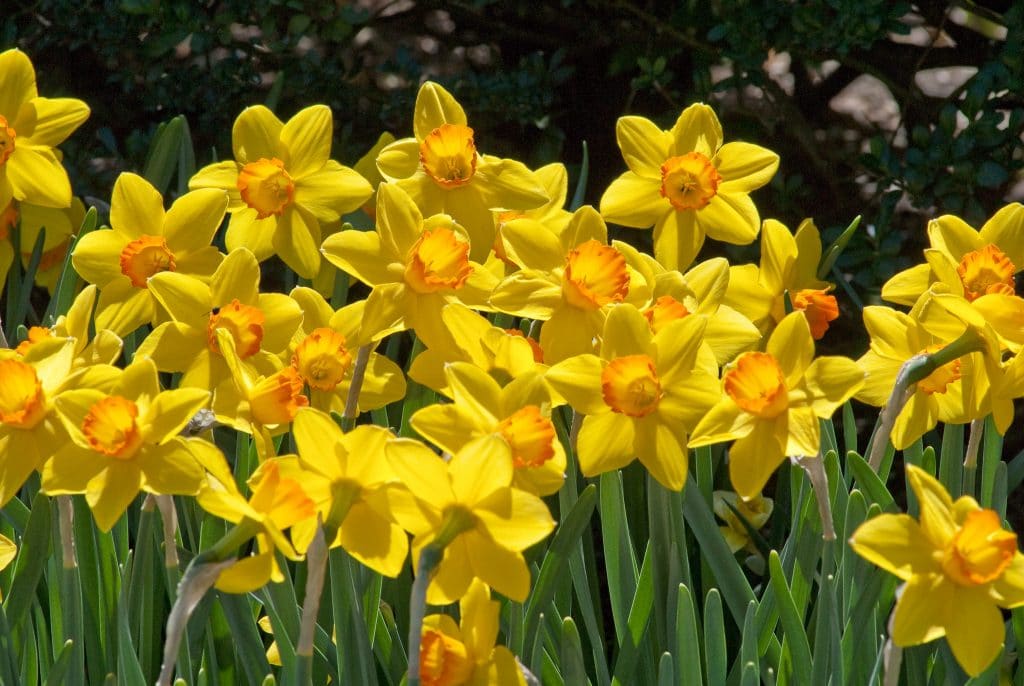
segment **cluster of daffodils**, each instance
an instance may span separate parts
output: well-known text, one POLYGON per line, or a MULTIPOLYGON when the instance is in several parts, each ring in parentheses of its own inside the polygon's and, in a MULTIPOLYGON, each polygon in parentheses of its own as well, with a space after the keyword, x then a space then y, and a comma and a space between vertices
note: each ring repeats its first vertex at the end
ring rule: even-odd
MULTIPOLYGON (((688 107, 668 131, 641 117, 622 117, 615 133, 628 169, 607 188, 598 206, 565 210, 568 176, 560 163, 537 169, 481 152, 462 106, 441 86, 426 82, 416 100, 411 138, 384 137, 351 169, 331 159, 332 113, 326 106, 309 106, 284 123, 265 106, 248 107, 233 124, 232 158, 201 168, 171 206, 145 178, 124 172, 114 184, 108 226, 75 238, 69 264, 86 284, 66 313, 0 352, 0 505, 15 497, 33 471, 50 495, 84 494, 99 527, 109 531, 140 493, 195 497, 200 507, 234 525, 216 586, 238 594, 283 578, 276 553, 300 561, 320 535, 381 575, 396 577, 409 563, 425 581, 428 604, 460 603, 461 623, 438 613, 423 622, 418 676, 424 684, 524 683, 524 675, 498 639, 496 593, 522 603, 530 593, 531 577, 524 553, 556 527, 544 499, 562 487, 571 454, 587 478, 639 461, 666 490, 685 488, 689 449, 727 443, 731 492, 715 494, 723 533, 732 550, 753 549, 748 532, 766 524, 773 504, 761 492, 784 459, 816 460, 820 449, 820 424, 852 397, 882 406, 901 377, 907 393, 893 409, 892 442, 904 448, 940 421, 965 423, 992 414, 1005 432, 1024 381, 1017 353, 1024 341, 1024 301, 1014 293, 1014 273, 1024 266, 1024 207, 1006 207, 978 233, 953 216, 932 222, 927 263, 892 278, 882 295, 911 312, 871 306, 864 311, 872 349, 860 360, 815 355, 815 345, 840 313, 831 285, 819 275, 823 251, 818 229, 807 219, 794 233, 777 220, 762 221, 749 194, 774 176, 779 158, 761 146, 725 140, 717 117, 705 104, 688 107), (406 397, 409 379, 437 395, 409 416, 404 437, 366 420, 406 397), (696 261, 706 238, 747 245, 761 236, 761 264, 731 266, 723 258, 696 261), (302 283, 287 293, 261 291, 261 263, 278 257, 302 283), (653 231, 653 256, 610 238, 606 222, 653 231), (407 370, 380 352, 406 330, 416 338, 407 370), (232 465, 218 445, 235 445, 232 429, 252 448, 252 470, 240 454, 232 465), (367 298, 347 303, 340 272, 367 286, 367 298)), ((922 506, 921 525, 905 517, 872 519, 854 537, 855 550, 907 580, 893 636, 905 645, 947 634, 960 661, 976 674, 996 652, 964 652, 951 607, 973 607, 999 645, 992 607, 1019 605, 1017 540, 974 502, 943 500, 923 474, 910 472, 922 506), (910 611, 922 593, 940 593, 947 613, 910 611)), ((89 113, 79 100, 38 98, 31 64, 21 52, 0 53, 0 271, 31 255, 45 226, 38 278, 52 288, 82 214, 54 149, 89 113)))

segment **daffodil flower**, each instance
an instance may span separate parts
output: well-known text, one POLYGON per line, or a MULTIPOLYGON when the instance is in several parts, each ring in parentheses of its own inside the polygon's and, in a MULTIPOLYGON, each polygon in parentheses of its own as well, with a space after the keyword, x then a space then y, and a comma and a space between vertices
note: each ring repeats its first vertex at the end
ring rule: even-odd
POLYGON ((698 362, 705 322, 702 318, 688 317, 669 323, 656 334, 652 333, 647 320, 634 306, 621 305, 612 309, 605 324, 600 357, 590 354, 573 357, 553 366, 545 377, 576 411, 585 415, 577 441, 579 465, 584 475, 591 476, 624 467, 637 458, 658 482, 670 490, 680 491, 686 482, 688 463, 686 435, 719 397, 718 379, 698 362))
POLYGON ((12 200, 5 210, 0 211, 0 293, 5 286, 8 272, 16 253, 19 252, 23 267, 27 268, 40 233, 45 229, 42 251, 35 275, 35 283, 46 288, 52 294, 63 267, 72 235, 77 233, 85 217, 85 205, 77 198, 72 198, 70 206, 65 208, 53 208, 12 200), (20 247, 16 250, 12 240, 12 231, 17 224, 20 235, 20 247))
POLYGON ((573 214, 564 209, 568 190, 568 172, 562 163, 552 163, 539 168, 533 173, 544 188, 549 198, 547 202, 540 206, 532 209, 519 211, 512 210, 494 213, 495 221, 495 234, 493 249, 496 257, 506 263, 511 270, 520 268, 506 253, 501 235, 502 228, 510 221, 524 218, 533 220, 542 227, 558 235, 566 228, 573 214))
POLYGON ((449 302, 459 302, 474 307, 484 307, 497 278, 482 266, 470 260, 470 242, 465 230, 448 215, 439 214, 425 218, 407 193, 393 184, 382 184, 378 190, 377 231, 344 230, 324 240, 323 251, 326 258, 340 268, 373 288, 366 302, 362 327, 365 336, 378 340, 391 333, 411 328, 428 345, 441 344, 448 339, 441 318, 441 309, 449 302))
POLYGON ((16 495, 31 473, 42 466, 45 461, 67 443, 68 437, 55 411, 54 398, 67 387, 74 357, 74 341, 66 340, 52 346, 39 346, 23 355, 7 350, 0 354, 0 428, 0 507, 16 495))
POLYGON ((735 553, 745 549, 756 553, 748 526, 756 530, 761 529, 768 521, 773 511, 773 499, 758 495, 746 500, 739 498, 736 493, 728 491, 713 491, 713 509, 716 516, 726 524, 718 527, 731 551, 735 553))
POLYGON ((419 434, 453 455, 481 437, 495 435, 505 440, 510 447, 515 468, 513 482, 516 487, 541 496, 552 494, 560 488, 565 478, 566 456, 550 417, 551 399, 541 371, 535 370, 513 379, 503 387, 484 371, 464 361, 448 364, 445 371, 455 403, 430 405, 415 412, 410 419, 410 424, 419 434))
POLYGON ((402 527, 413 534, 412 553, 414 569, 418 569, 420 555, 425 546, 440 540, 445 543, 443 556, 432 577, 427 592, 427 603, 438 605, 454 602, 466 594, 474 578, 478 578, 512 600, 524 602, 530 590, 530 572, 521 552, 549 535, 555 524, 544 502, 536 496, 511 486, 514 468, 511 452, 505 440, 493 435, 474 443, 457 453, 447 462, 420 442, 409 439, 395 439, 385 446, 388 460, 404 484, 404 488, 391 487, 388 494, 390 510, 402 527))
POLYGON ((139 359, 126 368, 109 393, 91 389, 68 390, 57 397, 55 403, 71 441, 57 451, 43 467, 42 490, 51 495, 84 493, 99 528, 108 532, 140 491, 158 494, 196 494, 204 477, 203 469, 187 450, 179 433, 199 409, 209 402, 209 391, 191 388, 160 391, 156 366, 149 360, 139 359))
POLYGON ((553 364, 574 355, 594 352, 596 339, 600 336, 607 314, 613 305, 625 302, 641 305, 649 295, 649 286, 615 245, 607 245, 607 226, 592 206, 578 209, 561 235, 555 235, 528 219, 514 220, 503 227, 502 236, 508 257, 523 268, 504 279, 495 289, 490 298, 491 304, 500 311, 544 322, 539 336, 546 363, 553 364))
POLYGON ((120 356, 123 344, 121 338, 107 329, 96 331, 92 340, 89 339, 89 328, 96 302, 97 290, 95 285, 88 285, 74 299, 66 315, 60 315, 51 327, 33 326, 28 329, 27 338, 19 343, 15 350, 20 355, 24 355, 39 343, 63 339, 73 340, 74 359, 72 369, 79 370, 94 365, 111 365, 120 356))
POLYGON ((454 395, 445 371, 447 364, 454 362, 470 362, 504 384, 535 369, 548 369, 543 363, 543 352, 536 341, 517 330, 507 330, 492 325, 485 317, 458 303, 450 303, 442 308, 441 317, 450 340, 446 341, 441 345, 431 346, 417 355, 412 361, 409 371, 410 378, 450 398, 454 395))
MULTIPOLYGON (((979 353, 972 353, 941 366, 916 384, 914 390, 896 420, 890 437, 895 449, 903 450, 940 422, 947 424, 963 424, 981 416, 982 394, 988 384, 976 376, 985 370, 979 353)), ((863 309, 864 324, 871 340, 869 351, 857 361, 866 374, 865 384, 853 397, 875 407, 885 407, 901 369, 906 362, 916 355, 933 353, 950 343, 931 334, 915 317, 917 310, 908 315, 882 306, 870 306, 863 309)))
POLYGON ((88 118, 90 110, 83 101, 71 98, 45 98, 38 95, 35 70, 29 58, 20 50, 11 49, 0 53, 0 208, 7 208, 12 199, 46 207, 65 208, 71 204, 72 195, 69 179, 55 148, 88 118))
POLYGON ((260 458, 265 459, 275 454, 272 436, 286 432, 299 409, 308 405, 308 399, 303 393, 303 380, 294 367, 286 366, 265 376, 241 360, 231 333, 222 329, 215 332, 218 347, 230 372, 230 378, 223 381, 215 388, 212 408, 218 422, 232 426, 238 431, 252 435, 260 458))
POLYGON ((208 165, 189 180, 189 188, 217 188, 227 192, 230 199, 227 209, 231 214, 225 241, 229 252, 243 246, 252 250, 260 263, 276 254, 301 277, 312 278, 320 267, 321 222, 335 221, 343 214, 359 208, 372 193, 371 185, 356 172, 330 159, 333 119, 330 109, 323 104, 302 109, 286 123, 282 123, 266 106, 255 106, 245 109, 236 120, 232 132, 234 159, 208 165))
POLYGON ((758 495, 771 475, 787 456, 817 457, 820 447, 820 419, 826 419, 864 384, 864 373, 854 361, 841 357, 822 357, 814 360, 814 344, 806 318, 800 313, 794 312, 784 318, 769 338, 765 352, 747 352, 740 355, 722 376, 722 397, 699 422, 690 437, 689 446, 693 448, 731 440, 735 441, 729 451, 729 471, 734 490, 745 500, 758 495))
POLYGON ((208 280, 221 263, 222 254, 210 244, 225 214, 228 198, 222 191, 211 189, 190 192, 177 199, 168 211, 164 211, 162 195, 147 181, 136 174, 122 173, 115 182, 110 211, 111 228, 89 232, 75 246, 72 262, 77 272, 88 282, 97 285, 100 291, 96 320, 97 328, 109 329, 122 336, 147 323, 157 323, 158 303, 149 287, 149 279, 158 273, 171 272, 208 280))
MULTIPOLYGON (((248 528, 257 541, 256 553, 240 558, 218 576, 215 588, 230 593, 248 593, 264 585, 269 581, 278 582, 285 580, 274 556, 279 550, 287 559, 296 560, 301 558, 283 532, 296 523, 316 515, 315 503, 306 493, 301 483, 293 479, 282 477, 277 463, 269 459, 254 473, 249 482, 252 492, 248 501, 239 491, 229 473, 218 476, 208 475, 197 496, 197 502, 206 511, 225 520, 248 528)), ((214 445, 203 442, 190 442, 189 447, 194 453, 220 453, 214 445)), ((195 458, 205 464, 215 455, 195 458)))
POLYGON ((411 198, 425 216, 447 214, 467 230, 470 239, 472 260, 484 262, 494 242, 495 226, 492 212, 521 211, 539 207, 548 200, 545 190, 535 175, 520 162, 482 154, 477 151, 473 129, 468 126, 464 110, 451 94, 436 83, 426 82, 420 87, 414 110, 414 137, 398 140, 383 149, 377 159, 377 165, 384 178, 399 185, 411 198))
MULTIPOLYGON (((334 311, 319 293, 309 288, 297 287, 289 294, 300 306, 304 315, 301 327, 297 330, 290 345, 290 362, 310 391, 310 406, 326 412, 344 413, 359 346, 370 344, 361 334, 365 301, 359 301, 334 311)), ((406 392, 406 383, 401 368, 385 356, 374 352, 370 352, 357 401, 357 412, 373 410, 403 398, 406 392)))
POLYGON ((882 288, 882 297, 890 302, 910 306, 937 281, 945 282, 954 293, 962 295, 972 302, 988 294, 1013 294, 1015 290, 1013 276, 1024 268, 1024 205, 1013 203, 1000 208, 978 231, 954 215, 944 215, 929 221, 927 229, 930 244, 929 249, 938 252, 930 254, 926 249, 927 262, 903 271, 890 278, 882 288))
POLYGON ((457 625, 449 615, 440 614, 430 615, 424 618, 421 635, 419 682, 425 686, 462 686, 472 684, 486 684, 490 686, 525 686, 526 682, 513 654, 504 646, 495 645, 498 637, 500 604, 490 598, 490 592, 486 584, 475 579, 459 603, 460 621, 457 625))
POLYGON ((764 334, 768 334, 786 314, 785 297, 788 292, 793 311, 800 311, 806 317, 814 340, 820 340, 829 328, 829 323, 839 317, 838 301, 830 292, 834 285, 816 278, 822 251, 820 235, 812 220, 806 218, 799 226, 794 236, 781 222, 770 219, 764 221, 761 234, 761 257, 759 266, 751 264, 735 266, 730 269, 728 290, 723 301, 751 319, 764 334))
MULTIPOLYGON (((299 411, 295 417, 293 431, 298 452, 297 458, 287 457, 277 458, 281 476, 299 481, 315 504, 326 529, 337 532, 333 539, 327 541, 328 547, 341 547, 361 563, 385 576, 396 577, 401 571, 408 555, 408 537, 390 516, 385 486, 399 482, 385 455, 385 443, 394 437, 388 429, 371 425, 361 425, 344 434, 331 417, 315 409, 307 408, 299 411)), ((291 537, 297 551, 305 551, 314 537, 318 523, 316 518, 309 518, 292 525, 291 537)))
POLYGON ((939 482, 920 468, 907 465, 907 481, 916 496, 920 510, 918 520, 904 514, 882 514, 863 523, 850 538, 850 545, 859 555, 900 578, 904 583, 898 595, 891 628, 893 642, 901 647, 918 645, 945 636, 956 660, 970 676, 976 676, 985 670, 1001 652, 1005 631, 1000 608, 1014 608, 1024 605, 1024 556, 1018 550, 1016 533, 1003 529, 999 516, 994 510, 981 508, 971 496, 963 496, 954 501, 939 482))
POLYGON ((653 258, 624 243, 614 242, 615 247, 625 256, 628 264, 639 272, 647 283, 652 285, 650 297, 641 309, 653 332, 657 333, 670 322, 693 314, 707 319, 704 339, 719 365, 729 362, 738 354, 755 346, 761 339, 761 332, 743 313, 723 303, 730 281, 730 268, 726 258, 714 258, 694 265, 684 274, 678 271, 666 269, 653 258))
POLYGON ((721 126, 713 110, 705 104, 695 104, 683 110, 671 130, 661 130, 650 120, 637 116, 622 117, 617 121, 616 138, 629 170, 613 181, 601 198, 600 211, 607 221, 625 226, 643 229, 654 226, 654 255, 666 268, 683 270, 692 262, 702 247, 705 237, 741 245, 749 244, 757 237, 760 222, 757 209, 749 196, 750 192, 768 183, 777 170, 779 159, 775 153, 757 145, 735 142, 724 144, 721 126))
POLYGON ((161 372, 184 372, 179 385, 213 389, 229 378, 229 370, 219 347, 217 330, 225 330, 232 335, 238 357, 253 365, 261 372, 269 375, 281 366, 279 357, 286 349, 302 318, 302 313, 297 303, 285 294, 259 292, 260 269, 254 254, 243 247, 229 253, 214 273, 208 284, 196 278, 172 272, 156 274, 149 280, 149 290, 172 317, 172 321, 159 324, 140 345, 136 354, 152 358, 161 372))

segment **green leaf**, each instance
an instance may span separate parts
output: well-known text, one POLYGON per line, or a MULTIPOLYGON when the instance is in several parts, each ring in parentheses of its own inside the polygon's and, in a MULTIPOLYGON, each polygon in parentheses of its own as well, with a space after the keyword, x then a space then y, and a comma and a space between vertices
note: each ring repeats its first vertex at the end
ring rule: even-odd
POLYGON ((581 643, 578 630, 572 618, 567 617, 563 619, 562 626, 560 658, 561 662, 560 666, 562 675, 567 684, 589 684, 584 666, 581 643))
POLYGON ((836 262, 850 241, 861 221, 861 216, 857 215, 848 226, 823 253, 821 261, 818 265, 817 278, 823 280, 828 276, 836 262))
POLYGON ((646 646, 643 640, 653 607, 653 572, 651 563, 650 544, 647 545, 637 586, 629 611, 627 622, 628 633, 622 638, 619 648, 619 655, 615 665, 613 683, 631 684, 638 670, 637 663, 640 657, 641 648, 646 646))
POLYGON ((706 595, 704 611, 704 636, 707 684, 726 684, 727 651, 723 612, 721 596, 717 589, 713 589, 706 595))
POLYGON ((600 511, 603 543, 608 583, 608 590, 617 640, 621 642, 627 633, 627 623, 631 600, 636 593, 637 577, 637 567, 627 519, 622 484, 621 471, 605 472, 599 477, 600 511))
POLYGON ((870 502, 878 504, 885 512, 897 512, 898 508, 893 497, 879 477, 863 458, 855 452, 849 452, 847 456, 847 465, 858 483, 868 497, 870 502))
POLYGON ((680 683, 686 685, 693 685, 698 686, 703 683, 700 653, 700 638, 698 630, 697 617, 692 595, 686 585, 680 584, 678 588, 678 598, 675 617, 676 631, 675 656, 679 666, 680 683))
MULTIPOLYGON (((589 525, 597 500, 597 487, 591 483, 580 495, 572 509, 557 529, 551 541, 542 563, 541 569, 527 603, 525 618, 525 633, 527 637, 535 635, 542 608, 546 608, 554 596, 557 584, 566 578, 565 572, 570 556, 589 525)), ((532 650, 523 656, 524 662, 532 663, 532 650)))
POLYGON ((46 560, 50 553, 51 531, 51 509, 48 497, 40 493, 33 500, 30 517, 16 558, 14 578, 10 591, 4 603, 4 608, 8 624, 15 629, 25 617, 29 608, 36 598, 36 591, 46 560))
POLYGON ((177 171, 179 183, 178 190, 179 196, 187 190, 187 181, 195 172, 194 151, 187 119, 181 114, 168 121, 159 125, 151 143, 143 169, 142 175, 163 195, 167 193, 171 180, 177 171))
POLYGON ((815 683, 811 678, 811 657, 810 648, 802 619, 787 583, 778 553, 773 550, 769 557, 770 582, 779 606, 781 624, 790 650, 794 684, 808 684, 815 683))

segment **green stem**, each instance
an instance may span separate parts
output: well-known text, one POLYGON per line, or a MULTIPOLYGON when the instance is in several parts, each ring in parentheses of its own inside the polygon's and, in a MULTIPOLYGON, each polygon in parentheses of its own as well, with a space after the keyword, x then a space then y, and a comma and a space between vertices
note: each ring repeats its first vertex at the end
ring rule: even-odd
POLYGON ((58 496, 59 526, 62 547, 61 602, 64 613, 64 638, 72 642, 72 665, 67 674, 68 683, 72 685, 84 684, 85 665, 83 613, 81 580, 73 533, 73 508, 70 496, 58 496))
POLYGON ((327 559, 327 546, 323 524, 318 522, 316 533, 306 553, 307 559, 307 579, 302 611, 300 632, 296 652, 295 685, 304 686, 312 685, 312 670, 314 639, 325 575, 327 559))
POLYGON ((822 524, 822 535, 824 541, 834 541, 836 537, 830 503, 828 481, 823 462, 819 457, 798 456, 793 458, 797 465, 803 468, 809 479, 816 499, 822 524))
POLYGON ((351 430, 358 416, 358 401, 373 345, 367 344, 360 347, 358 351, 349 388, 343 417, 346 431, 351 430))
POLYGON ((442 558, 444 548, 435 542, 425 546, 421 552, 416 576, 410 592, 410 623, 408 639, 408 661, 407 686, 420 686, 420 650, 422 626, 426 610, 426 594, 432 572, 442 558))
POLYGON ((940 367, 970 353, 983 350, 984 342, 979 335, 969 328, 956 340, 930 355, 920 354, 912 357, 904 363, 899 372, 891 394, 880 415, 881 419, 878 429, 872 438, 868 461, 873 470, 878 471, 885 453, 885 449, 896 420, 903 408, 915 391, 916 384, 927 377, 940 367))
POLYGON ((258 533, 259 525, 254 521, 244 520, 229 531, 209 549, 196 556, 188 566, 178 586, 176 599, 167 620, 166 639, 161 671, 157 682, 158 686, 170 686, 175 664, 181 641, 190 616, 204 595, 215 583, 220 573, 235 562, 234 555, 240 547, 258 533))

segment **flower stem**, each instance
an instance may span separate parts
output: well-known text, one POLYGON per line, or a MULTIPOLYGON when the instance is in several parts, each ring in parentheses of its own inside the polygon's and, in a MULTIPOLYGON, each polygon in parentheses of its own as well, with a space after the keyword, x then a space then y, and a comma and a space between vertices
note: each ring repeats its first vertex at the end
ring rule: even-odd
POLYGON ((315 535, 306 553, 307 565, 307 576, 305 593, 303 603, 299 638, 296 648, 296 670, 294 683, 300 686, 312 685, 312 662, 316 624, 325 577, 327 558, 327 547, 323 522, 318 522, 315 535))
POLYGON ((443 548, 436 541, 425 546, 421 551, 416 575, 410 593, 410 623, 408 641, 408 661, 407 686, 420 686, 420 651, 422 626, 426 611, 426 594, 432 572, 442 558, 443 548))
POLYGON ((343 417, 346 431, 351 430, 358 416, 358 401, 373 345, 367 344, 359 348, 353 369, 352 377, 348 391, 344 413, 343 417))
POLYGON ((824 541, 834 541, 836 537, 831 509, 827 475, 824 468, 823 461, 818 457, 799 456, 793 458, 797 465, 804 469, 810 481, 817 502, 823 530, 822 535, 824 541))

